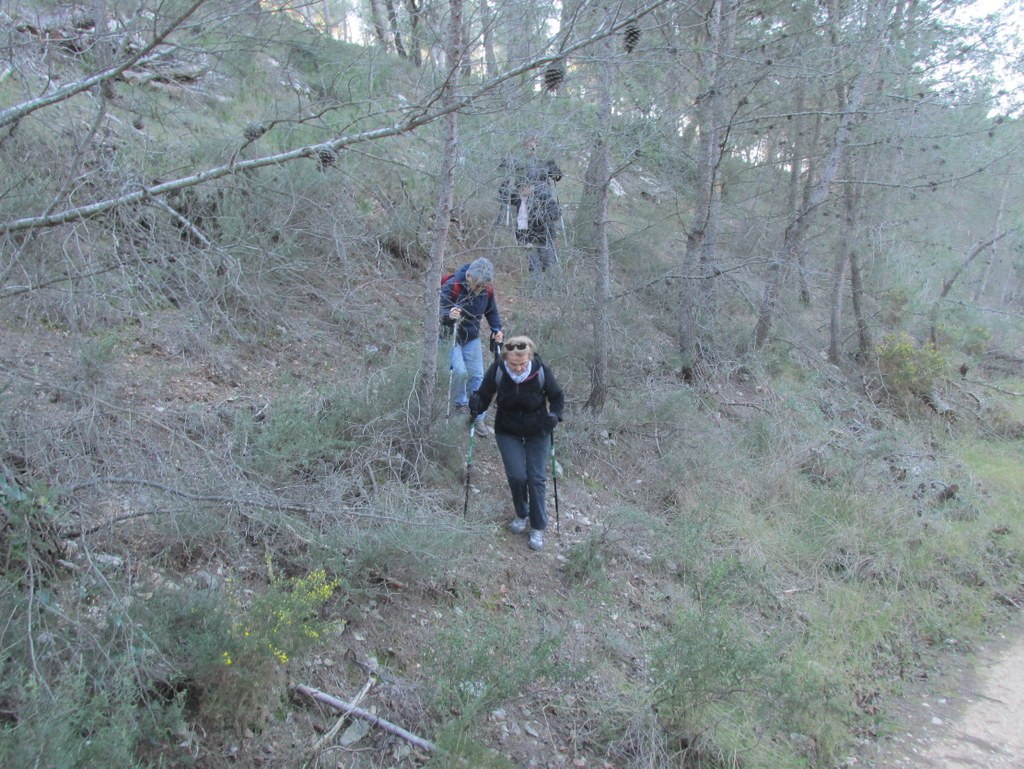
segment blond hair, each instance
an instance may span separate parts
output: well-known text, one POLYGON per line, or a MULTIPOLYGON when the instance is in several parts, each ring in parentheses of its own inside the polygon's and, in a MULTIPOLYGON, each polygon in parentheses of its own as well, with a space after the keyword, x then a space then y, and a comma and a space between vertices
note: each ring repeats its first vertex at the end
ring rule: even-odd
POLYGON ((529 359, 533 359, 535 351, 535 345, 531 338, 524 335, 520 335, 504 339, 502 343, 502 358, 505 359, 509 353, 505 345, 525 343, 527 346, 526 351, 529 359))

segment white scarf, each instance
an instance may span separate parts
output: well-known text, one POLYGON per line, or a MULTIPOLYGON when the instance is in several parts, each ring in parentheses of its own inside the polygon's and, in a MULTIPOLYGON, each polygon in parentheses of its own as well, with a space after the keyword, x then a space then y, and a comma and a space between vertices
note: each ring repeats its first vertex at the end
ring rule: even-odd
POLYGON ((533 362, 532 360, 528 362, 526 367, 522 373, 517 375, 511 371, 506 363, 505 367, 507 372, 512 380, 517 383, 522 383, 530 374, 533 368, 533 362))

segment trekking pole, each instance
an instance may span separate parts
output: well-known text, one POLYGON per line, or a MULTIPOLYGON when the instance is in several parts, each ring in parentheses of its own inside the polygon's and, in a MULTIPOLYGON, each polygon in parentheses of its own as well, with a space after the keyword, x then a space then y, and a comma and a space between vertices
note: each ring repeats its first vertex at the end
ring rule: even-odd
POLYGON ((455 323, 452 329, 452 337, 453 341, 449 356, 449 386, 447 394, 446 421, 450 420, 452 404, 452 391, 454 375, 454 362, 453 360, 458 337, 458 329, 461 322, 461 316, 455 323))
POLYGON ((556 516, 556 532, 560 537, 559 506, 557 484, 557 468, 555 446, 554 435, 554 431, 551 432, 551 468, 553 485, 556 516))
POLYGON ((463 512, 464 518, 464 522, 467 518, 470 489, 470 478, 473 460, 473 446, 475 431, 475 419, 470 423, 469 434, 469 443, 467 457, 467 462, 465 474, 465 489, 464 508, 463 512))

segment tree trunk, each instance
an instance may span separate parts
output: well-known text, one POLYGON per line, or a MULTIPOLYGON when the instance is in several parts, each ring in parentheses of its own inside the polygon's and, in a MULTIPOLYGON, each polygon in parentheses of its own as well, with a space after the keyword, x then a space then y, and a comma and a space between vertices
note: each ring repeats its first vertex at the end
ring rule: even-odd
POLYGON ((761 348, 767 340, 774 320, 774 313, 785 279, 793 265, 801 263, 804 240, 811 215, 830 198, 831 187, 844 156, 850 139, 854 122, 863 105, 868 83, 873 78, 880 57, 886 45, 890 30, 889 26, 890 2, 883 2, 878 9, 875 21, 876 28, 874 38, 865 49, 858 74, 841 109, 841 114, 832 141, 832 146, 819 178, 814 184, 808 199, 796 217, 786 228, 780 255, 770 267, 754 333, 755 348, 761 348))
POLYGON ((597 254, 593 314, 594 350, 591 391, 584 407, 596 414, 602 411, 607 399, 610 336, 609 327, 609 307, 611 299, 610 276, 610 259, 607 226, 608 189, 610 181, 610 163, 607 137, 611 131, 612 105, 611 93, 613 58, 611 46, 606 39, 602 46, 605 56, 598 79, 598 132, 591 160, 596 185, 594 231, 597 254))
POLYGON ((376 40, 384 52, 389 52, 391 47, 387 31, 380 8, 380 0, 369 0, 369 9, 372 26, 376 40))
MULTIPOLYGON (((831 363, 839 365, 842 358, 842 343, 843 287, 847 264, 851 262, 856 250, 857 219, 859 198, 858 189, 851 184, 847 184, 843 191, 844 215, 844 226, 832 278, 831 291, 830 328, 828 358, 831 363)), ((846 174, 848 179, 852 179, 852 172, 846 174)))
POLYGON ((864 306, 864 290, 860 258, 856 250, 850 252, 851 292, 852 306, 858 334, 858 349, 862 360, 868 360, 874 346, 864 306))
POLYGON ((726 150, 725 136, 727 91, 725 73, 733 46, 735 22, 739 4, 736 0, 712 0, 705 26, 706 39, 699 44, 702 80, 696 120, 698 124, 697 199, 692 226, 689 231, 682 269, 683 281, 680 291, 679 348, 682 360, 681 375, 686 382, 695 381, 699 355, 698 328, 712 311, 722 197, 721 162, 726 150))
MULTIPOLYGON (((433 418, 433 406, 437 385, 437 369, 439 306, 439 290, 448 241, 454 198, 455 176, 458 151, 458 112, 453 108, 444 118, 440 188, 434 221, 429 264, 424 278, 423 295, 423 323, 422 352, 416 397, 413 402, 417 411, 410 415, 412 433, 417 440, 425 440, 430 434, 433 418)), ((444 105, 454 107, 458 98, 458 64, 461 60, 463 13, 462 0, 450 0, 450 22, 447 49, 447 60, 452 70, 442 88, 440 98, 444 105)))
MULTIPOLYGON (((409 40, 410 56, 411 60, 416 67, 422 67, 422 42, 420 38, 420 24, 423 13, 423 5, 422 0, 406 0, 406 6, 409 16, 410 23, 409 40)), ((450 66, 456 66, 461 60, 461 53, 458 59, 449 59, 450 66)))
POLYGON ((485 75, 488 79, 496 76, 498 70, 494 42, 494 15, 488 0, 480 0, 480 12, 482 33, 482 41, 484 53, 485 75))
POLYGON ((408 55, 403 44, 397 14, 394 4, 394 0, 384 0, 387 15, 393 41, 397 55, 404 59, 408 58, 408 55))

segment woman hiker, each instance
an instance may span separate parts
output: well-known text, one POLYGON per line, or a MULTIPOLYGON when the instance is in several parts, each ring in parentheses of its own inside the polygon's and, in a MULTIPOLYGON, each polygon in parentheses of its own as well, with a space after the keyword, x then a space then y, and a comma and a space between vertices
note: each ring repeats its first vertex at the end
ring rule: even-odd
POLYGON ((547 466, 552 444, 552 432, 561 420, 564 406, 564 394, 553 373, 536 354, 534 342, 527 336, 515 336, 504 340, 500 358, 489 367, 478 390, 470 397, 471 419, 485 412, 493 399, 497 402, 494 423, 495 439, 502 459, 513 501, 514 516, 510 524, 511 532, 518 534, 530 529, 529 548, 539 551, 544 545, 543 532, 547 526, 546 499, 547 466))

